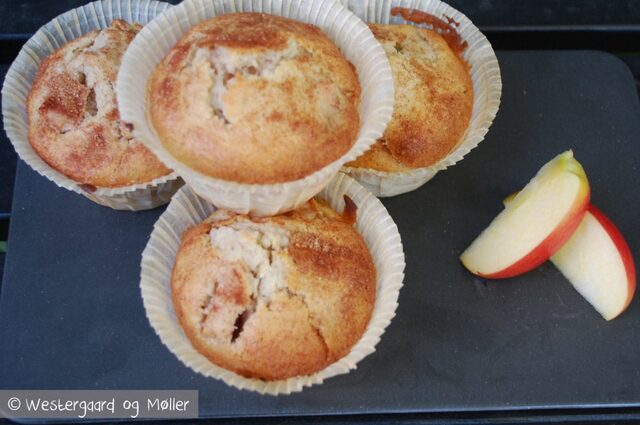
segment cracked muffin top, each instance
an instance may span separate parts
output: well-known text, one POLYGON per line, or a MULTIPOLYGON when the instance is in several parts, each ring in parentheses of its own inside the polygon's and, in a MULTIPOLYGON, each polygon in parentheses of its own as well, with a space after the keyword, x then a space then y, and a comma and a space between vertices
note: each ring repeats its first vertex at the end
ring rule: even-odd
POLYGON ((266 218, 251 217, 218 210, 207 219, 183 233, 171 279, 173 302, 180 324, 196 349, 217 365, 247 377, 268 380, 277 380, 315 373, 346 355, 363 334, 371 316, 375 300, 376 276, 372 258, 363 239, 353 226, 355 219, 355 205, 348 198, 344 214, 340 215, 320 201, 311 200, 302 207, 286 214, 266 218))
POLYGON ((115 19, 108 28, 92 31, 64 45, 42 62, 27 99, 29 130, 29 141, 36 153, 52 167, 80 184, 96 187, 119 187, 148 182, 171 172, 140 142, 133 138, 128 127, 120 120, 114 87, 121 59, 127 47, 142 26, 115 19))
POLYGON ((470 122, 474 97, 472 82, 467 65, 437 32, 409 25, 369 24, 374 36, 382 44, 389 59, 395 84, 394 112, 382 138, 375 143, 372 148, 347 166, 366 168, 389 172, 408 171, 414 168, 431 166, 446 156, 458 143, 464 135, 470 122))
POLYGON ((274 184, 300 179, 328 165, 346 154, 355 142, 359 128, 359 106, 360 87, 355 69, 343 56, 337 46, 317 27, 277 16, 254 13, 233 13, 219 16, 196 25, 178 42, 156 68, 151 77, 147 89, 151 120, 163 145, 177 160, 206 175, 229 181, 252 184, 274 184))

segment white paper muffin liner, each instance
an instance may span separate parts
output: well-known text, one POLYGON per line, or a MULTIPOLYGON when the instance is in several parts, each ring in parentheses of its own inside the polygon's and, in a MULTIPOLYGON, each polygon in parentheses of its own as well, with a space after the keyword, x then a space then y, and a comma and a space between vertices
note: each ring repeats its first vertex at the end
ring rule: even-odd
POLYGON ((39 29, 25 44, 8 71, 2 89, 2 111, 5 130, 19 157, 38 173, 44 176, 59 186, 83 195, 99 204, 121 210, 141 210, 153 208, 168 202, 173 194, 183 183, 175 173, 160 177, 149 182, 114 188, 99 188, 92 192, 84 189, 82 185, 59 172, 47 164, 33 149, 28 140, 28 122, 26 106, 27 97, 41 62, 56 50, 65 44, 93 30, 108 27, 113 19, 119 18, 129 22, 147 23, 157 15, 172 6, 167 3, 150 0, 104 0, 93 2, 60 15, 39 29))
POLYGON ((365 24, 336 0, 187 0, 157 17, 144 28, 132 43, 124 57, 117 84, 118 100, 123 119, 134 126, 133 134, 141 140, 166 164, 178 172, 196 193, 218 206, 241 213, 251 213, 255 215, 271 215, 290 210, 302 204, 319 192, 336 174, 343 164, 354 159, 368 149, 382 134, 392 114, 394 91, 390 65, 382 47, 365 24), (357 70, 361 87, 360 111, 361 127, 355 143, 347 153, 337 160, 303 179, 277 184, 245 184, 217 179, 196 171, 173 157, 163 146, 147 116, 146 93, 147 82, 154 69, 179 39, 195 24, 215 16, 233 12, 262 12, 291 18, 318 26, 332 39, 357 70))
POLYGON ((465 15, 440 0, 342 0, 357 16, 367 23, 396 24, 407 24, 419 26, 425 26, 406 21, 400 16, 390 16, 391 8, 399 7, 426 12, 439 18, 448 17, 460 24, 456 29, 461 38, 466 41, 468 46, 464 53, 464 58, 471 66, 470 72, 474 91, 474 102, 469 126, 465 134, 449 154, 434 165, 404 172, 386 172, 363 168, 346 167, 342 168, 379 197, 393 196, 414 190, 426 183, 439 172, 457 163, 483 140, 496 115, 499 107, 502 87, 499 65, 492 47, 487 39, 465 15))
POLYGON ((285 394, 300 391, 305 387, 321 383, 327 378, 346 373, 355 368, 360 360, 375 351, 375 347, 396 312, 399 291, 403 284, 405 263, 402 243, 395 223, 379 200, 347 175, 339 173, 335 179, 317 196, 329 202, 336 211, 342 211, 344 207, 343 194, 348 195, 357 205, 357 230, 363 237, 372 255, 377 273, 377 288, 375 304, 371 319, 363 335, 346 356, 321 371, 309 376, 296 377, 285 380, 273 381, 246 378, 214 364, 194 348, 183 331, 175 314, 172 300, 170 279, 181 237, 185 230, 203 221, 217 208, 198 196, 187 186, 179 190, 155 225, 149 241, 142 255, 141 270, 141 291, 146 314, 152 326, 162 341, 179 360, 198 373, 221 380, 233 387, 272 395, 285 394))

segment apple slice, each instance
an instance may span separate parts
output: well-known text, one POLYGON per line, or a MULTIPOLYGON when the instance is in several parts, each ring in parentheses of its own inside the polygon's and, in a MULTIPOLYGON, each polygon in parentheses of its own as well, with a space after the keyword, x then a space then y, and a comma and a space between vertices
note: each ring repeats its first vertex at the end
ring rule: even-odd
POLYGON ((566 244, 551 258, 552 262, 587 301, 607 320, 611 320, 618 316, 628 307, 635 293, 636 281, 635 265, 629 247, 621 234, 614 224, 598 209, 591 204, 579 227, 566 244))
POLYGON ((460 258, 465 267, 474 274, 487 278, 507 278, 527 272, 549 259, 571 236, 581 222, 589 202, 590 188, 585 172, 579 162, 574 159, 572 151, 569 150, 559 155, 542 167, 536 175, 462 254, 460 258))
MULTIPOLYGON (((594 205, 590 203, 581 223, 566 244, 550 259, 578 292, 607 320, 612 320, 621 314, 628 306, 632 300, 635 293, 636 283, 635 265, 628 245, 616 226, 594 205)), ((518 191, 507 197, 502 203, 506 206, 517 196, 518 191)))

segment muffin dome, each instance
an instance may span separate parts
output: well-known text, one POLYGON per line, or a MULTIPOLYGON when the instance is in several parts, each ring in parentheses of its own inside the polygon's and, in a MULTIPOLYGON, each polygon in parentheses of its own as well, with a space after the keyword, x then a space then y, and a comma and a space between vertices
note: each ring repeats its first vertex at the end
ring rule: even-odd
POLYGON ((472 83, 467 65, 437 32, 409 25, 370 24, 373 33, 383 46, 390 62, 395 82, 395 103, 392 118, 383 136, 370 150, 346 166, 372 169, 389 172, 406 171, 415 168, 431 166, 447 155, 463 137, 469 125, 474 99, 472 83))
POLYGON ((179 161, 208 176, 241 183, 270 184, 296 180, 311 174, 343 156, 355 142, 359 128, 358 108, 360 89, 355 69, 343 56, 335 44, 318 27, 281 17, 255 13, 234 13, 219 16, 196 25, 179 41, 155 69, 148 84, 147 93, 152 123, 165 148, 179 161))
POLYGON ((371 316, 375 300, 376 274, 371 255, 359 233, 353 227, 354 209, 342 216, 323 203, 311 200, 301 208, 287 214, 266 218, 249 217, 219 210, 202 223, 185 232, 176 259, 171 281, 174 306, 181 325, 196 349, 216 364, 247 377, 274 380, 309 374, 319 371, 347 354, 364 332, 371 316))
POLYGON ((171 172, 132 135, 129 128, 120 120, 114 87, 121 59, 127 47, 142 26, 115 19, 108 28, 93 31, 66 44, 43 61, 28 96, 27 105, 29 128, 29 141, 36 153, 55 169, 79 183, 95 187, 118 187, 148 182, 171 172))

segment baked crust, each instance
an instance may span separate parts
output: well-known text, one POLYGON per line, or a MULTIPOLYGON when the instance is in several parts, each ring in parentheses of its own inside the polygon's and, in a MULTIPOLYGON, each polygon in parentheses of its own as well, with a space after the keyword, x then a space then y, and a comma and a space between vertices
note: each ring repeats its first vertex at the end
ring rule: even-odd
POLYGON ((44 60, 39 69, 27 99, 29 131, 28 138, 33 148, 50 166, 79 183, 99 187, 118 187, 151 181, 170 172, 141 142, 133 138, 128 127, 120 121, 114 86, 122 56, 128 45, 142 26, 115 19, 107 29, 93 31, 66 44, 44 60))
POLYGON ((348 213, 343 218, 325 204, 311 200, 301 208, 287 214, 266 218, 248 217, 219 210, 206 220, 183 233, 171 280, 174 308, 182 327, 196 349, 216 364, 247 377, 274 380, 311 374, 320 370, 346 355, 363 334, 369 321, 375 301, 376 273, 371 256, 362 238, 353 227, 348 213))
POLYGON ((447 155, 463 137, 469 125, 473 104, 473 87, 467 65, 453 51, 439 34, 430 30, 409 25, 394 25, 370 24, 373 33, 383 46, 389 59, 395 82, 395 103, 392 118, 382 138, 366 153, 347 165, 352 167, 367 168, 390 172, 405 171, 434 164, 447 155))
POLYGON ((260 184, 278 183, 300 179, 320 169, 343 156, 355 142, 359 128, 358 108, 360 89, 355 69, 342 55, 336 45, 315 26, 276 16, 254 13, 233 13, 219 16, 202 22, 190 30, 173 48, 155 70, 147 87, 152 122, 164 146, 179 161, 204 174, 229 181, 260 184))

